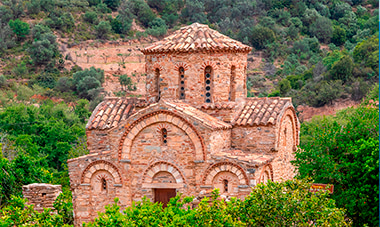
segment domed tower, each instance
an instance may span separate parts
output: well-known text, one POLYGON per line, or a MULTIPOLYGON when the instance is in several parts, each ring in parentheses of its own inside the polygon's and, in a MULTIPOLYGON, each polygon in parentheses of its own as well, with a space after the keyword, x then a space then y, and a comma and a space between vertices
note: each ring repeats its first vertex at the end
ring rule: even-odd
POLYGON ((252 48, 217 32, 206 25, 196 23, 182 28, 173 34, 154 44, 146 48, 142 51, 146 57, 146 70, 147 76, 146 89, 149 102, 157 102, 160 98, 169 99, 177 99, 183 102, 196 106, 208 103, 236 102, 243 101, 247 94, 246 85, 246 77, 247 55, 252 49, 252 48))

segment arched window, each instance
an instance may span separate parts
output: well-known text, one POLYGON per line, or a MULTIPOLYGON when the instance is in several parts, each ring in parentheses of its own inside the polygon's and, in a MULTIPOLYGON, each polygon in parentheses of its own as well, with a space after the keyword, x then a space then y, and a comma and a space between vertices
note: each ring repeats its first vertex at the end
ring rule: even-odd
POLYGON ((179 99, 185 99, 185 77, 184 73, 185 71, 183 67, 180 67, 179 70, 179 99))
POLYGON ((228 180, 224 179, 223 182, 223 187, 224 191, 223 189, 224 193, 228 193, 228 182, 229 184, 228 180))
POLYGON ((161 137, 162 143, 163 145, 167 145, 167 129, 163 128, 161 130, 161 135, 162 139, 161 137))
POLYGON ((101 189, 102 191, 106 191, 107 189, 107 182, 105 178, 102 178, 101 181, 101 189))
POLYGON ((155 91, 157 95, 157 102, 160 98, 161 93, 160 88, 160 70, 157 68, 155 71, 155 91))
POLYGON ((231 67, 230 82, 229 99, 229 101, 235 101, 236 91, 235 79, 236 73, 236 67, 234 66, 231 67))
POLYGON ((208 103, 212 103, 212 99, 213 85, 213 71, 211 67, 209 66, 208 65, 205 69, 204 73, 205 75, 205 102, 208 103))

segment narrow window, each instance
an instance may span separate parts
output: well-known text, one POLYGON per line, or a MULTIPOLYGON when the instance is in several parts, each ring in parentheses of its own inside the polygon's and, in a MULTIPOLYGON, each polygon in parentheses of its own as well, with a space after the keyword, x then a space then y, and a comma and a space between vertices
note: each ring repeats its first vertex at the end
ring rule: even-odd
POLYGON ((236 91, 235 84, 236 68, 237 67, 233 66, 231 68, 230 83, 229 100, 230 101, 235 101, 236 92, 235 89, 236 91))
POLYGON ((226 180, 223 180, 223 184, 224 192, 227 193, 228 193, 228 180, 224 179, 226 180))
POLYGON ((163 128, 162 130, 161 128, 162 139, 163 145, 167 145, 167 129, 163 128))
POLYGON ((107 189, 107 184, 106 179, 102 178, 101 181, 101 185, 102 191, 106 191, 107 189))
POLYGON ((155 91, 157 95, 158 99, 156 100, 159 101, 161 93, 160 88, 160 70, 157 68, 155 71, 155 91))
POLYGON ((184 69, 185 68, 181 67, 179 69, 179 84, 180 82, 179 89, 179 99, 185 99, 185 80, 184 69))
POLYGON ((283 145, 284 146, 286 146, 287 135, 287 131, 285 127, 284 132, 283 145))
POLYGON ((205 69, 205 102, 207 103, 211 103, 212 101, 212 91, 213 87, 212 80, 213 80, 212 75, 212 68, 209 66, 208 65, 205 69))

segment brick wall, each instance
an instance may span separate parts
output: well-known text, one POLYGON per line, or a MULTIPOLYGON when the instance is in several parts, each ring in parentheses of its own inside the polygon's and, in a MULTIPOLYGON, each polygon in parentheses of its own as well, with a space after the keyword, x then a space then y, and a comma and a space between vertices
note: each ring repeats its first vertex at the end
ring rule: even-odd
POLYGON ((54 209, 53 205, 55 200, 59 195, 62 192, 61 185, 54 185, 42 183, 33 183, 35 184, 24 185, 22 188, 24 198, 28 199, 28 204, 33 205, 34 205, 34 209, 39 212, 42 212, 44 208, 49 208, 54 209))

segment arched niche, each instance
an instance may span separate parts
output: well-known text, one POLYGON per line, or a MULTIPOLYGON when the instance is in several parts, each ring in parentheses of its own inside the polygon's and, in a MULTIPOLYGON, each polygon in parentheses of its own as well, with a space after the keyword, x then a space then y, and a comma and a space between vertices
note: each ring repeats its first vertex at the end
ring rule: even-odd
POLYGON ((142 182, 142 187, 145 188, 181 188, 186 184, 185 179, 183 175, 179 169, 173 164, 168 162, 163 161, 159 161, 152 164, 144 171, 142 182))
MULTIPOLYGON (((239 185, 248 185, 249 183, 248 178, 243 169, 238 165, 233 163, 227 162, 220 162, 222 163, 217 163, 209 167, 206 171, 203 179, 203 183, 206 185, 214 185, 217 179, 216 177, 222 175, 219 173, 225 173, 224 175, 228 176, 230 172, 232 175, 230 176, 236 176, 239 185)), ((230 178, 233 179, 234 177, 230 178)))
POLYGON ((194 127, 183 118, 169 111, 161 110, 163 111, 157 111, 143 116, 134 122, 127 128, 122 137, 119 144, 119 160, 131 160, 131 149, 134 139, 142 129, 156 123, 170 123, 178 127, 184 131, 188 135, 190 139, 193 143, 195 148, 195 161, 205 161, 205 148, 203 140, 194 127))
POLYGON ((266 184, 268 181, 269 180, 273 181, 273 172, 272 165, 270 164, 268 164, 264 166, 261 171, 259 176, 258 183, 262 183, 266 184))
POLYGON ((96 182, 97 179, 101 181, 102 176, 107 179, 115 185, 120 186, 122 185, 122 179, 120 174, 118 168, 111 163, 103 160, 99 160, 89 164, 82 173, 81 180, 81 184, 90 184, 96 182))

